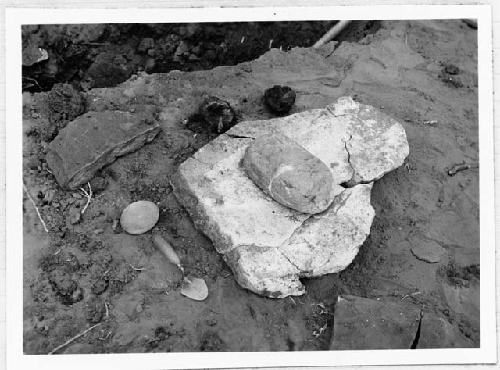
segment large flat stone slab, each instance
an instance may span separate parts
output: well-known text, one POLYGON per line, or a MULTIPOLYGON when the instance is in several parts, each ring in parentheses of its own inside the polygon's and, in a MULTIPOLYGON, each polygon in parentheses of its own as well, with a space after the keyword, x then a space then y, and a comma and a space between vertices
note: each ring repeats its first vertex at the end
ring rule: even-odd
POLYGON ((416 339, 421 317, 421 311, 417 306, 400 302, 395 302, 351 296, 339 296, 335 309, 333 335, 330 346, 330 350, 357 350, 390 349, 409 349, 416 344, 416 339))
POLYGON ((78 117, 67 125, 49 145, 46 159, 49 166, 60 186, 65 188, 74 189, 90 180, 99 169, 112 162, 118 157, 138 149, 156 136, 160 129, 159 125, 154 120, 151 114, 143 113, 134 114, 121 111, 105 111, 103 112, 91 112, 78 117))
POLYGON ((402 164, 409 151, 404 129, 399 123, 372 107, 360 104, 347 97, 341 99, 324 109, 317 109, 269 120, 241 122, 202 148, 182 164, 172 182, 174 193, 190 214, 196 226, 209 237, 232 269, 239 284, 251 291, 271 297, 281 297, 304 294, 304 289, 299 279, 341 271, 352 261, 369 232, 375 212, 370 204, 370 193, 373 181, 402 164), (277 203, 250 180, 241 164, 246 148, 257 136, 277 132, 289 137, 325 163, 331 172, 333 179, 332 191, 333 202, 324 212, 314 215, 301 213, 277 203), (357 148, 356 142, 366 151, 356 149, 351 153, 351 147, 357 148))

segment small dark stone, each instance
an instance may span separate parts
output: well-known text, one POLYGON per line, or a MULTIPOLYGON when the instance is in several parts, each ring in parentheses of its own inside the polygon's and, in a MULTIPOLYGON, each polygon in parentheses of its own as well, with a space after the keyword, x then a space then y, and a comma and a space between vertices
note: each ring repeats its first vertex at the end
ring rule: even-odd
POLYGON ((219 134, 225 132, 235 124, 236 118, 235 112, 228 102, 213 96, 205 99, 200 108, 199 113, 201 117, 209 126, 211 131, 219 134))
POLYGON ((276 85, 271 88, 267 89, 264 94, 264 102, 271 111, 276 114, 285 114, 289 112, 294 104, 295 102, 296 96, 295 92, 289 87, 285 86, 276 85))
POLYGON ((155 44, 154 40, 151 38, 145 38, 143 39, 142 39, 138 46, 137 51, 140 53, 146 53, 149 49, 154 48, 155 44))
POLYGON ((93 294, 98 295, 102 294, 108 287, 109 283, 107 279, 99 279, 92 285, 91 290, 93 294))
POLYGON ((455 75, 459 73, 459 68, 456 66, 452 64, 445 64, 444 69, 443 67, 444 72, 453 75, 455 75))
POLYGON ((47 95, 48 119, 51 124, 57 124, 52 128, 61 129, 65 127, 66 123, 85 113, 86 109, 86 101, 84 95, 78 91, 70 84, 55 84, 52 89, 47 95))
POLYGON ((90 183, 93 193, 97 193, 101 192, 105 190, 108 184, 108 182, 106 178, 99 176, 95 176, 90 182, 90 183))

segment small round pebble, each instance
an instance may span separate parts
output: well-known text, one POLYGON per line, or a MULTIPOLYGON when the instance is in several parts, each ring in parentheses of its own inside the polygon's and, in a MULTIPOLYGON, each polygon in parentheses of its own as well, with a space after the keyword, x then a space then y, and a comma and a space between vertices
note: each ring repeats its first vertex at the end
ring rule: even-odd
POLYGON ((150 230, 157 222, 159 218, 159 209, 155 203, 148 201, 138 201, 132 203, 125 208, 122 213, 120 219, 121 226, 128 234, 142 234, 150 230))

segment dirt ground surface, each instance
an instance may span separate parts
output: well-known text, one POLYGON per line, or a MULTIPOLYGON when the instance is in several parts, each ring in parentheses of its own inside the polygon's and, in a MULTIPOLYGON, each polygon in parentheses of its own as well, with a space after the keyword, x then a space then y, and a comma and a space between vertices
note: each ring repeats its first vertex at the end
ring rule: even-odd
MULTIPOLYGON (((471 347, 479 347, 479 222, 477 32, 459 20, 442 21, 384 21, 372 32, 334 47, 330 44, 318 50, 300 47, 289 51, 273 49, 255 61, 205 71, 138 74, 114 88, 95 88, 83 93, 66 85, 41 94, 23 94, 24 182, 50 232, 45 232, 30 199, 24 198, 24 351, 29 354, 46 354, 93 325, 98 325, 55 353, 131 353, 138 352, 327 350, 330 346, 337 296, 346 294, 408 303, 452 325, 449 335, 471 347), (229 102, 235 110, 239 121, 274 117, 261 103, 265 89, 275 84, 289 85, 298 95, 291 113, 325 106, 348 94, 358 101, 377 107, 404 124, 411 151, 404 165, 375 182, 371 201, 376 213, 371 232, 353 263, 342 272, 304 281, 307 293, 299 298, 265 299, 239 287, 231 272, 208 239, 198 231, 172 193, 169 179, 179 164, 216 135, 197 121, 196 109, 203 94, 214 95, 229 102), (69 120, 87 111, 120 110, 139 111, 150 104, 157 107, 162 131, 152 142, 106 167, 91 181, 94 195, 82 216, 87 200, 82 191, 65 191, 58 186, 44 160, 46 145, 69 120), (141 235, 127 235, 116 221, 127 203, 142 199, 158 203, 161 216, 153 231, 161 233, 177 249, 187 274, 205 279, 210 296, 200 303, 180 295, 181 273, 161 256, 151 243, 151 232, 141 235), (438 263, 429 263, 416 258, 411 248, 430 241, 439 244, 447 253, 438 263), (461 162, 472 166, 451 176, 448 170, 461 162)), ((433 347, 447 346, 446 342, 436 342, 433 347)), ((411 348, 419 348, 417 336, 411 348)))

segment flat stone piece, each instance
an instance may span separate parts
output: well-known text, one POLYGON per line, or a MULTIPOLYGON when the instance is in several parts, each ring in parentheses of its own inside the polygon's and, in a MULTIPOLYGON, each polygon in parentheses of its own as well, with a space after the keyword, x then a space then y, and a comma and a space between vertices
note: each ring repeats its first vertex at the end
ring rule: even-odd
MULTIPOLYGON (((317 109, 269 120, 241 122, 203 147, 181 165, 177 173, 171 180, 175 195, 190 214, 197 228, 207 235, 232 269, 236 279, 240 285, 256 293, 275 298, 304 294, 304 288, 300 281, 301 277, 318 276, 343 270, 351 263, 369 232, 375 212, 369 202, 373 179, 364 168, 354 166, 348 144, 353 134, 362 135, 362 120, 371 118, 358 118, 360 111, 371 110, 349 98, 342 98, 325 109, 317 109), (313 215, 303 213, 282 205, 260 189, 248 176, 242 162, 246 150, 257 137, 277 133, 290 138, 324 163, 330 172, 333 180, 331 188, 332 203, 323 212, 313 215), (363 183, 355 183, 357 173, 365 173, 363 183), (345 188, 343 183, 348 183, 351 187, 345 188)), ((400 124, 384 115, 378 115, 382 128, 376 128, 376 123, 367 124, 366 142, 362 144, 369 151, 386 151, 393 159, 372 163, 368 157, 358 163, 363 166, 374 166, 378 169, 372 175, 377 177, 401 165, 408 151, 405 132, 400 124), (383 138, 373 137, 377 131, 383 138), (394 136, 386 135, 387 130, 391 131, 394 136), (369 145, 370 141, 375 145, 372 149, 369 145), (401 150, 392 154, 391 150, 401 150)))
POLYGON ((443 318, 431 313, 424 313, 421 324, 420 337, 416 348, 469 348, 474 347, 474 343, 465 337, 461 333, 458 327, 451 324, 443 318))
POLYGON ((332 188, 333 182, 332 175, 327 166, 316 157, 288 137, 277 133, 260 136, 251 143, 246 150, 242 163, 247 175, 251 178, 258 187, 269 195, 277 202, 300 212, 313 214, 324 211, 332 201, 332 188))
POLYGON ((155 137, 160 129, 158 124, 154 120, 152 115, 144 113, 136 114, 120 111, 106 111, 104 112, 93 112, 82 115, 68 124, 49 145, 46 159, 49 166, 60 186, 65 188, 74 189, 89 181, 99 169, 112 162, 118 157, 138 149, 155 137))
POLYGON ((336 197, 331 207, 326 211, 318 215, 314 215, 305 221, 280 248, 281 253, 295 266, 299 268, 301 277, 315 277, 330 273, 335 273, 344 269, 351 263, 370 231, 375 212, 370 202, 372 183, 368 184, 360 184, 346 190, 336 197))
POLYGON ((416 306, 404 303, 379 300, 347 295, 339 297, 335 307, 333 335, 329 350, 410 349, 415 340, 420 320, 420 309, 416 306))
POLYGON ((411 251, 414 256, 418 259, 430 263, 435 263, 439 262, 446 253, 446 250, 442 247, 436 242, 431 240, 423 241, 424 240, 417 242, 419 243, 411 247, 411 251))

